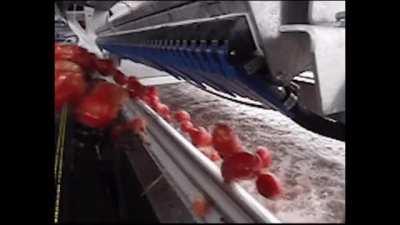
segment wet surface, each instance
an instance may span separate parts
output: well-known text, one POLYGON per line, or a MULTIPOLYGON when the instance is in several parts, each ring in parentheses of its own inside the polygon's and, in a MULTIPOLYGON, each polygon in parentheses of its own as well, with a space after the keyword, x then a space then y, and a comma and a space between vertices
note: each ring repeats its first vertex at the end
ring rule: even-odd
POLYGON ((254 152, 256 147, 260 145, 268 147, 273 154, 273 163, 270 169, 283 182, 285 191, 281 199, 274 201, 266 199, 258 194, 253 181, 244 181, 240 183, 243 187, 267 208, 271 210, 278 218, 285 222, 343 222, 345 215, 345 143, 318 135, 306 130, 278 112, 271 110, 263 109, 247 106, 232 102, 210 94, 185 83, 170 85, 164 85, 159 87, 161 101, 169 105, 172 110, 182 109, 186 110, 191 114, 193 122, 197 125, 203 126, 211 130, 213 125, 218 122, 225 122, 236 130, 243 144, 247 147, 248 151, 254 152))

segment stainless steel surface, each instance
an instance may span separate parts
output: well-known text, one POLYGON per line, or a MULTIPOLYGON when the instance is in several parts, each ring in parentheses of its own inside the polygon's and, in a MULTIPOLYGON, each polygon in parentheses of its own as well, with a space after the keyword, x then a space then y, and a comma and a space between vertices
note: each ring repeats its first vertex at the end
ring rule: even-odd
MULTIPOLYGON (((310 42, 310 52, 314 61, 311 67, 310 67, 315 76, 316 84, 311 86, 315 89, 315 97, 313 97, 313 101, 318 102, 321 107, 310 108, 315 112, 321 115, 328 115, 345 111, 345 29, 336 27, 307 25, 286 25, 281 27, 281 31, 285 33, 302 33, 308 35, 310 42)), ((306 106, 310 106, 310 102, 305 99, 303 101, 306 106)))
MULTIPOLYGON (((182 199, 182 194, 180 189, 176 189, 174 185, 171 185, 170 176, 166 170, 171 168, 166 168, 162 166, 156 161, 152 151, 160 151, 161 147, 149 136, 149 140, 152 144, 151 149, 144 151, 140 149, 137 151, 126 151, 125 153, 131 163, 133 169, 144 190, 147 191, 144 194, 150 202, 154 211, 156 214, 160 222, 165 223, 169 222, 182 223, 191 223, 196 222, 196 220, 191 213, 191 209, 185 204, 188 199, 182 199), (153 187, 149 188, 150 184, 153 187)), ((178 171, 174 171, 175 179, 182 179, 181 173, 178 171)), ((131 118, 134 114, 132 114, 126 118, 131 118)), ((186 180, 181 180, 182 182, 186 180)))
POLYGON ((154 186, 154 190, 146 194, 151 202, 161 222, 219 222, 220 214, 214 210, 203 219, 198 218, 191 214, 192 212, 191 203, 194 197, 198 196, 201 192, 198 188, 185 174, 182 170, 165 150, 166 147, 172 148, 170 141, 167 137, 155 136, 153 132, 157 132, 159 128, 153 128, 152 117, 147 117, 142 111, 138 109, 138 104, 126 105, 124 108, 124 114, 126 118, 131 118, 134 116, 141 116, 145 118, 150 122, 148 127, 149 134, 147 138, 151 145, 146 147, 146 152, 127 152, 128 157, 134 162, 137 175, 145 187, 151 184, 157 177, 160 172, 163 176, 161 182, 154 186), (172 196, 175 192, 180 201, 172 196), (157 166, 156 170, 152 165, 154 162, 157 166), (168 205, 168 202, 175 206, 168 205), (179 204, 181 201, 184 205, 179 204), (189 212, 190 217, 187 216, 189 212))
MULTIPOLYGON (((113 22, 114 30, 115 32, 131 30, 136 30, 140 28, 148 27, 162 24, 185 21, 186 20, 192 20, 208 18, 221 15, 236 13, 245 12, 245 1, 231 1, 223 2, 217 1, 213 2, 207 1, 203 1, 193 2, 189 4, 183 4, 188 1, 183 1, 179 4, 177 3, 173 6, 178 6, 177 8, 173 8, 167 11, 154 14, 155 15, 149 13, 155 11, 151 8, 147 7, 150 3, 147 4, 143 3, 143 7, 139 7, 132 11, 132 15, 127 15, 113 22), (122 21, 131 21, 128 23, 122 25, 122 21), (143 17, 142 15, 149 15, 150 16, 143 17), (216 7, 221 9, 219 10, 215 10, 216 7)), ((115 33, 110 30, 106 31, 104 30, 110 25, 104 27, 97 31, 103 35, 109 33, 115 33)), ((162 4, 162 2, 158 0, 157 4, 162 4)))
POLYGON ((150 136, 154 138, 156 145, 162 148, 156 150, 152 147, 148 148, 149 152, 153 152, 152 156, 162 165, 161 168, 166 166, 169 167, 168 171, 174 175, 170 177, 181 189, 188 185, 194 186, 206 194, 212 201, 220 213, 224 215, 225 220, 232 222, 279 222, 279 220, 274 216, 251 196, 242 187, 235 183, 229 184, 224 184, 219 168, 190 143, 170 125, 162 119, 150 108, 141 102, 137 102, 127 107, 132 112, 137 115, 141 115, 148 119, 150 136), (190 182, 183 184, 181 183, 186 180, 190 180, 190 182), (183 172, 182 177, 178 175, 183 172))
POLYGON ((127 15, 122 18, 116 19, 112 24, 116 26, 129 21, 133 21, 146 16, 160 12, 164 10, 179 6, 188 2, 190 1, 132 1, 134 2, 130 2, 126 5, 130 6, 131 10, 136 12, 131 14, 127 15))
POLYGON ((331 24, 337 21, 335 16, 337 12, 345 11, 345 1, 310 1, 309 18, 311 24, 331 24))

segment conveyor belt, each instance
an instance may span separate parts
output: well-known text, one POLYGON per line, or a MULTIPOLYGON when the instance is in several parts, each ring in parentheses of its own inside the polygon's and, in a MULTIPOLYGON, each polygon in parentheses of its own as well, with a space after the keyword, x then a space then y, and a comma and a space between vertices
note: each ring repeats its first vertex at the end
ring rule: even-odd
POLYGON ((140 116, 145 118, 148 122, 148 135, 151 145, 146 149, 157 163, 164 171, 169 182, 178 189, 181 194, 180 196, 185 203, 190 205, 190 198, 195 194, 200 192, 208 197, 213 204, 214 211, 205 218, 205 222, 219 223, 222 216, 226 222, 275 222, 281 222, 258 202, 237 183, 228 184, 224 183, 218 166, 212 162, 206 157, 180 134, 177 130, 161 118, 150 108, 142 102, 138 102, 132 102, 124 106, 124 117, 129 118, 140 116))

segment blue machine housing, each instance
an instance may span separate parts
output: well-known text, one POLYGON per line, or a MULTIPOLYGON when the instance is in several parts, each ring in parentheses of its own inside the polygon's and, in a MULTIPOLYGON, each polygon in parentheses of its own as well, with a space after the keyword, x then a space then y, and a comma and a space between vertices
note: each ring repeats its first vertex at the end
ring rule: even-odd
POLYGON ((204 88, 203 84, 207 84, 217 90, 234 96, 235 94, 256 100, 253 95, 248 94, 250 90, 257 94, 260 98, 263 98, 274 106, 280 111, 289 116, 293 116, 290 112, 286 110, 281 99, 278 98, 271 89, 276 88, 269 85, 265 75, 260 72, 249 74, 243 65, 236 65, 231 62, 230 57, 230 51, 227 41, 221 42, 214 41, 210 43, 193 41, 175 41, 174 43, 166 41, 149 41, 145 43, 137 45, 129 45, 118 43, 106 42, 98 41, 99 46, 112 53, 139 63, 147 65, 166 72, 179 79, 184 79, 199 86, 204 88))

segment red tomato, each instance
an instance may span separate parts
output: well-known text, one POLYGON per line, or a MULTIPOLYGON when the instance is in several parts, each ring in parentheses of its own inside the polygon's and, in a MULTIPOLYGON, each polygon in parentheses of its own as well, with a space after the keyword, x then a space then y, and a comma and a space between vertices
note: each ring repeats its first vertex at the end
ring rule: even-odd
POLYGON ((118 106, 122 105, 125 101, 129 99, 129 93, 125 89, 121 87, 108 82, 102 81, 98 81, 100 82, 96 83, 94 88, 92 89, 91 94, 97 96, 97 98, 100 98, 106 101, 110 101, 111 103, 116 105, 118 106))
POLYGON ((70 103, 75 104, 84 94, 86 90, 87 86, 86 82, 82 73, 73 72, 67 71, 59 71, 55 73, 55 103, 56 111, 60 111, 62 107, 65 103, 70 103))
POLYGON ((56 72, 61 71, 67 71, 81 73, 83 74, 84 72, 82 68, 82 67, 75 63, 71 61, 65 60, 56 60, 55 63, 55 70, 56 72))
POLYGON ((198 129, 193 129, 190 133, 190 135, 192 142, 194 146, 199 147, 211 146, 212 142, 212 138, 208 131, 203 127, 199 127, 198 129))
POLYGON ((60 52, 62 48, 62 45, 64 44, 59 43, 55 43, 54 47, 55 51, 55 54, 57 54, 57 52, 60 52))
POLYGON ((129 91, 130 90, 134 90, 135 96, 136 97, 143 99, 144 99, 146 95, 147 97, 146 92, 146 87, 141 84, 135 77, 131 76, 130 76, 127 81, 129 91))
POLYGON ((94 128, 102 128, 106 127, 118 116, 119 108, 110 102, 103 99, 96 98, 96 96, 88 95, 81 102, 76 109, 76 119, 81 123, 87 126, 94 128))
POLYGON ((135 118, 129 121, 128 121, 126 125, 128 129, 132 130, 135 134, 144 133, 146 129, 147 125, 147 121, 143 118, 135 118))
POLYGON ((150 97, 150 96, 154 97, 158 97, 159 95, 159 93, 156 87, 152 86, 148 87, 146 89, 146 95, 150 97))
POLYGON ((112 75, 115 82, 120 85, 122 86, 128 83, 128 78, 125 74, 120 71, 116 69, 113 69, 111 72, 112 75))
POLYGON ((162 103, 161 103, 156 106, 156 110, 163 118, 168 116, 169 114, 169 117, 171 113, 169 107, 166 105, 162 103))
POLYGON ((224 179, 227 182, 240 179, 249 179, 253 178, 257 176, 258 172, 261 168, 261 163, 260 159, 256 156, 250 153, 246 152, 240 152, 232 155, 224 160, 221 168, 221 172, 224 179))
POLYGON ((190 121, 191 119, 191 117, 189 113, 183 110, 181 110, 175 113, 175 117, 176 121, 179 121, 177 122, 182 123, 184 121, 190 121))
POLYGON ((103 75, 106 76, 112 75, 114 68, 112 60, 108 59, 102 59, 94 58, 93 60, 96 70, 103 75))
POLYGON ((187 130, 189 131, 187 132, 191 137, 192 133, 199 132, 199 129, 197 128, 193 125, 193 127, 187 130))
POLYGON ((58 60, 68 60, 74 62, 78 64, 86 70, 90 70, 93 68, 93 64, 91 55, 87 52, 87 50, 80 47, 76 45, 72 45, 66 44, 62 45, 58 43, 55 47, 55 59, 58 60))
POLYGON ((129 90, 128 90, 130 98, 133 100, 137 100, 138 97, 135 90, 131 89, 129 90))
POLYGON ((127 91, 120 87, 116 85, 106 82, 100 81, 95 84, 89 95, 85 96, 85 97, 79 105, 76 111, 77 119, 80 122, 90 127, 97 128, 102 128, 107 126, 117 117, 122 105, 124 101, 128 99, 128 95, 127 91))
POLYGON ((145 87, 143 86, 139 88, 138 89, 136 92, 139 98, 141 98, 143 100, 146 95, 145 94, 145 87))
POLYGON ((281 183, 275 175, 269 172, 258 175, 256 182, 256 184, 258 192, 263 196, 267 198, 274 199, 281 195, 282 191, 283 191, 281 183))
POLYGON ((202 197, 198 197, 193 201, 192 205, 192 209, 195 215, 202 218, 209 212, 210 205, 209 204, 204 197, 200 196, 202 197))
POLYGON ((221 160, 221 158, 218 152, 217 151, 213 151, 210 158, 212 161, 216 161, 221 160))
POLYGON ((154 109, 156 108, 156 106, 160 104, 160 101, 158 96, 144 96, 143 99, 148 105, 154 109))
MULTIPOLYGON (((143 86, 138 82, 136 82, 140 84, 135 88, 141 93, 137 94, 137 95, 151 107, 151 108, 156 109, 160 102, 157 89, 153 86, 149 87, 145 87, 143 86)), ((168 116, 167 116, 168 118, 170 117, 168 116)))
POLYGON ((187 121, 183 121, 180 125, 181 130, 184 132, 189 133, 194 127, 195 126, 191 123, 193 122, 187 121))
POLYGON ((262 163, 262 167, 268 168, 272 163, 272 157, 271 153, 267 148, 263 146, 258 146, 260 147, 257 147, 256 155, 259 157, 262 163))
POLYGON ((135 90, 139 89, 140 86, 142 86, 140 82, 134 77, 133 76, 129 76, 127 80, 128 88, 129 89, 133 89, 135 90))
POLYGON ((243 151, 243 148, 239 139, 239 138, 231 128, 225 124, 219 124, 221 123, 215 125, 215 127, 213 131, 212 136, 213 147, 219 152, 222 157, 228 157, 234 153, 243 151))
POLYGON ((167 122, 171 123, 172 121, 172 116, 169 114, 168 114, 163 117, 167 122))

